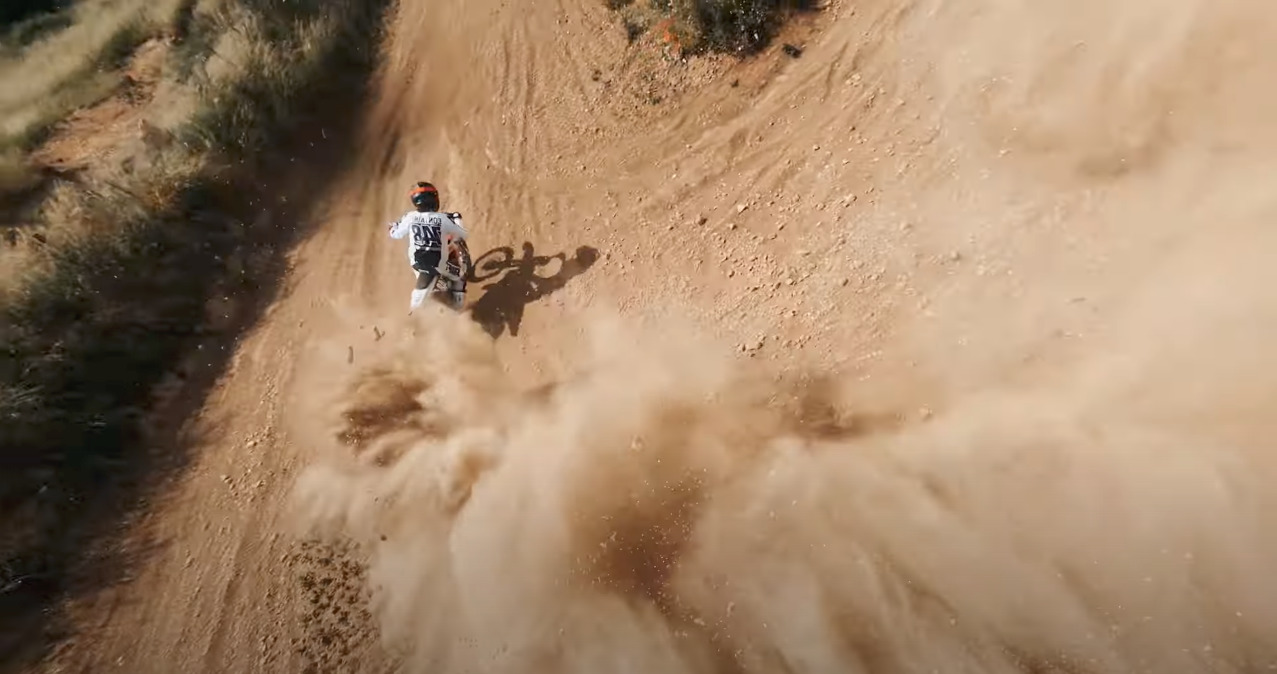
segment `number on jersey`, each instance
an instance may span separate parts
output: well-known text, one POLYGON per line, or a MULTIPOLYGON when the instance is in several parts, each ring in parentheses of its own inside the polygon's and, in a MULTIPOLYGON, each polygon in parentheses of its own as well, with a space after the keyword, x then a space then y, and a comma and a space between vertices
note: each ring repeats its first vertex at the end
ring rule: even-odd
MULTIPOLYGON (((440 228, 438 224, 432 223, 431 225, 417 224, 412 224, 411 229, 414 246, 418 248, 435 249, 441 247, 440 235, 440 228)), ((435 218, 431 220, 439 220, 435 218)))

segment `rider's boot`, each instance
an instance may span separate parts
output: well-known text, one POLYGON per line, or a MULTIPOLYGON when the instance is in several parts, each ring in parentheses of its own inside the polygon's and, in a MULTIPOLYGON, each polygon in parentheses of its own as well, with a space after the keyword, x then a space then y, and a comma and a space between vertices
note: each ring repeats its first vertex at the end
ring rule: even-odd
POLYGON ((421 306, 428 295, 429 289, 414 289, 411 294, 410 313, 421 306))
POLYGON ((464 277, 458 277, 450 280, 449 289, 454 311, 461 311, 464 307, 466 291, 466 283, 464 277))

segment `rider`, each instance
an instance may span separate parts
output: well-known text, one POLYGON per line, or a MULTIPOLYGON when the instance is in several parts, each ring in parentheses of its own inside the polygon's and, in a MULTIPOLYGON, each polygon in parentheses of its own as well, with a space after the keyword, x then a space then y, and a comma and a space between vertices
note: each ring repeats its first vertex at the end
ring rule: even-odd
POLYGON ((389 233, 392 238, 401 239, 411 233, 409 241, 409 261, 417 276, 417 282, 411 296, 410 313, 421 305, 433 287, 438 275, 442 275, 450 281, 450 294, 455 309, 459 310, 464 306, 466 284, 464 267, 461 263, 462 252, 458 244, 467 238, 460 213, 441 213, 438 189, 428 182, 418 182, 409 194, 416 211, 409 211, 399 220, 390 224, 389 233), (455 256, 457 260, 456 268, 460 273, 455 275, 449 272, 447 262, 455 256), (449 254, 445 259, 443 252, 445 245, 449 254))

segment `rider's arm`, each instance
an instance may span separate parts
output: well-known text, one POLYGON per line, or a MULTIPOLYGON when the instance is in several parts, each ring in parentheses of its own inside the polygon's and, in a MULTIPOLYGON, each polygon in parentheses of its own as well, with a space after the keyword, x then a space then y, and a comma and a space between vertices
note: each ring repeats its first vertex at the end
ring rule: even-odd
POLYGON ((400 239, 407 235, 411 228, 410 223, 406 217, 389 224, 389 237, 396 239, 400 239))
POLYGON ((453 214, 447 218, 443 224, 443 233, 447 238, 464 240, 468 237, 462 221, 460 214, 453 214))

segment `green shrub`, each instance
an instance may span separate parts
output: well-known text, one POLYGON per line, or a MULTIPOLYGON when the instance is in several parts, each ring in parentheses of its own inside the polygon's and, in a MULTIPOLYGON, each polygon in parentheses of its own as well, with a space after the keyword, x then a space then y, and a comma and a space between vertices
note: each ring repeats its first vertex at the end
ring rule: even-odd
POLYGON ((762 47, 773 35, 786 11, 797 9, 804 10, 813 8, 812 0, 695 0, 696 23, 699 27, 702 41, 710 48, 735 51, 751 51, 762 47))
POLYGON ((711 50, 738 53, 748 53, 763 48, 774 35, 788 12, 810 10, 815 7, 814 0, 639 0, 605 0, 610 8, 622 10, 626 18, 627 30, 632 31, 646 23, 637 17, 645 11, 657 13, 671 20, 668 30, 683 49, 691 52, 711 50))

